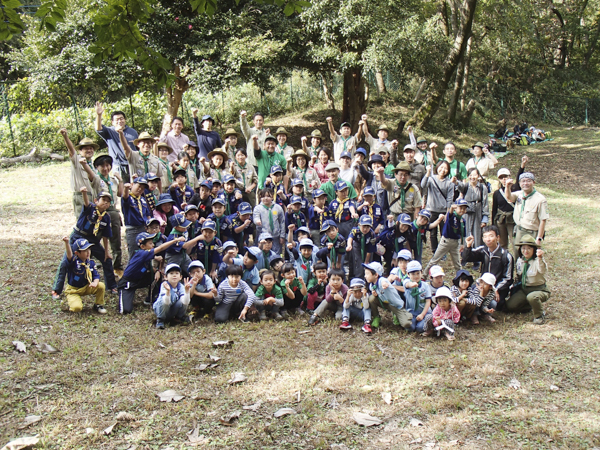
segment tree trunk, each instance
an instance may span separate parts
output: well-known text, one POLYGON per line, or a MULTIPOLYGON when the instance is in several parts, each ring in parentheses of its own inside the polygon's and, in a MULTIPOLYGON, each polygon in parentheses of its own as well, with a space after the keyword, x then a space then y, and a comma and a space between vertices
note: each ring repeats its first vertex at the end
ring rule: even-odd
POLYGON ((366 111, 366 84, 362 74, 362 68, 347 69, 344 73, 343 92, 343 100, 342 121, 346 121, 350 123, 353 129, 356 130, 361 117, 366 111))
POLYGON ((420 98, 425 88, 427 82, 426 78, 422 78, 419 88, 412 102, 413 103, 414 103, 420 100, 420 98))
POLYGON ((386 92, 386 87, 384 81, 383 75, 381 71, 376 71, 375 75, 378 92, 380 94, 382 94, 386 92))
POLYGON ((410 120, 408 125, 416 125, 422 129, 426 128, 439 108, 440 102, 448 88, 448 84, 452 77, 460 60, 464 53, 470 36, 475 12, 477 4, 477 0, 465 0, 463 14, 464 19, 460 30, 456 36, 453 46, 442 65, 443 73, 441 80, 435 84, 423 103, 410 120))
POLYGON ((458 12, 459 7, 457 4, 457 0, 449 0, 449 4, 451 12, 450 19, 450 30, 451 36, 457 37, 456 36, 458 32, 459 24, 458 26, 459 20, 459 10, 458 12))
POLYGON ((65 160, 65 156, 49 152, 50 149, 41 149, 33 148, 29 154, 16 157, 9 157, 0 158, 0 167, 6 167, 27 162, 33 162, 38 163, 47 158, 54 160, 63 161, 65 160))
POLYGON ((448 107, 447 116, 450 123, 454 124, 456 120, 456 113, 460 96, 460 92, 462 87, 464 70, 465 65, 463 60, 461 61, 458 66, 455 78, 453 93, 448 107))
POLYGON ((471 50, 472 36, 468 38, 467 47, 465 53, 465 61, 463 79, 461 91, 460 108, 461 112, 465 112, 465 103, 467 92, 469 71, 470 67, 471 57, 471 50))
POLYGON ((588 49, 585 54, 584 59, 584 65, 587 67, 592 56, 596 48, 597 43, 600 37, 600 12, 596 19, 596 29, 593 35, 589 41, 589 45, 588 49))
POLYGON ((181 105, 183 94, 188 90, 189 86, 187 79, 187 75, 189 74, 189 68, 184 69, 182 74, 180 66, 175 66, 174 70, 175 80, 172 84, 166 87, 167 112, 166 113, 163 120, 162 130, 162 134, 166 134, 170 129, 172 119, 177 116, 180 105, 181 105))
POLYGON ((441 16, 442 22, 442 27, 444 31, 445 36, 450 36, 449 21, 447 9, 448 7, 446 0, 441 0, 439 6, 439 12, 441 16))
POLYGON ((476 107, 477 103, 474 99, 471 99, 468 104, 465 112, 462 117, 461 122, 461 127, 465 129, 469 125, 476 107))
POLYGON ((333 83, 331 74, 329 73, 320 72, 319 74, 321 78, 323 89, 324 94, 327 106, 327 109, 331 110, 335 110, 335 106, 332 88, 333 83))

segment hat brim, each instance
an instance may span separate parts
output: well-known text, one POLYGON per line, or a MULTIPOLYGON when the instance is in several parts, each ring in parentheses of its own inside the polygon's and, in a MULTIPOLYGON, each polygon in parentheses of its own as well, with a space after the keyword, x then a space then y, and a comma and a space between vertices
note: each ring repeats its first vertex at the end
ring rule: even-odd
POLYGON ((369 168, 372 168, 372 166, 374 163, 378 163, 385 166, 385 165, 384 161, 376 160, 371 160, 367 162, 369 168))
POLYGON ((105 160, 109 160, 111 165, 112 166, 114 162, 113 158, 110 155, 106 154, 105 155, 101 155, 95 158, 93 162, 93 166, 96 167, 104 162, 101 161, 105 160))
POLYGON ((532 247, 540 248, 542 246, 536 242, 533 243, 529 242, 525 242, 521 241, 521 242, 515 244, 515 247, 521 248, 523 245, 533 246, 532 247))
POLYGON ((154 139, 150 137, 151 138, 141 138, 143 139, 138 138, 133 141, 134 145, 137 147, 140 142, 145 141, 151 141, 153 145, 155 143, 154 139))
POLYGON ((308 161, 310 160, 310 156, 305 153, 306 152, 301 151, 297 151, 291 155, 292 160, 293 160, 298 157, 303 157, 308 161))
POLYGON ((94 151, 96 151, 99 149, 99 145, 95 143, 90 143, 88 144, 80 144, 76 146, 77 151, 78 150, 80 150, 84 147, 88 147, 90 146, 94 148, 94 151))
POLYGON ((91 243, 88 242, 88 245, 82 248, 78 248, 78 249, 74 251, 83 251, 88 249, 95 244, 91 243))
POLYGON ((208 153, 207 157, 210 159, 214 156, 216 155, 220 155, 224 158, 223 159, 224 162, 228 160, 229 158, 229 157, 227 153, 220 149, 216 150, 216 149, 208 153))
MULTIPOLYGON (((175 151, 168 145, 163 143, 159 143, 157 146, 157 151, 159 151, 162 149, 167 149, 169 150, 169 154, 173 153, 175 151)), ((195 148, 197 148, 196 146, 195 148)))

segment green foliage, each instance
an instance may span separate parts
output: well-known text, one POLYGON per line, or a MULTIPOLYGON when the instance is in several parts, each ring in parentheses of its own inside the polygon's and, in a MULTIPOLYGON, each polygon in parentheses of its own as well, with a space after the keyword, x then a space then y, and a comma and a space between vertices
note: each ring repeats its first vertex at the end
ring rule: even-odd
POLYGON ((44 28, 52 32, 56 31, 56 27, 59 22, 64 22, 67 10, 67 0, 53 0, 43 2, 36 12, 36 17, 40 18, 40 30, 44 28))
POLYGON ((18 8, 22 6, 20 0, 0 0, 0 41, 8 41, 16 34, 20 33, 24 30, 25 26, 17 11, 18 8))

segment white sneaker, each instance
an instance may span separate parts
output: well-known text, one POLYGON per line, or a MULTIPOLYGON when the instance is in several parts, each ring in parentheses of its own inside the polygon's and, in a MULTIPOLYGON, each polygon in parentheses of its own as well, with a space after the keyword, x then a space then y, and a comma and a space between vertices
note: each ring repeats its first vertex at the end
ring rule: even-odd
POLYGON ((93 308, 97 313, 102 314, 106 314, 107 312, 103 305, 95 304, 93 307, 93 308))

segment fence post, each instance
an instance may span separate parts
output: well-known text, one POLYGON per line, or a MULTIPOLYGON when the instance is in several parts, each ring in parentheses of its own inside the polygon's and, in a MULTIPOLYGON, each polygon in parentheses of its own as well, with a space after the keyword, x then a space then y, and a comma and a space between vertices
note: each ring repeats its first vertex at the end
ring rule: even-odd
POLYGON ((17 155, 14 136, 13 134, 12 125, 10 117, 10 111, 8 101, 7 102, 6 85, 2 83, 2 94, 4 106, 4 111, 6 115, 8 124, 9 124, 9 130, 13 149, 13 153, 16 158, 17 155))
POLYGON ((76 124, 76 128, 80 128, 79 129, 84 137, 86 137, 85 131, 82 125, 78 110, 73 94, 71 92, 70 96, 72 101, 73 113, 75 118, 76 124))
POLYGON ((585 108, 585 125, 588 126, 588 100, 586 97, 585 108))
POLYGON ((294 75, 290 76, 290 94, 291 104, 292 110, 294 107, 293 90, 292 78, 293 76, 294 75))
POLYGON ((132 99, 131 94, 129 94, 130 111, 131 115, 132 128, 136 129, 135 128, 134 113, 132 99))

